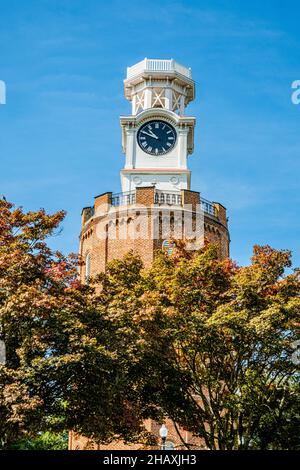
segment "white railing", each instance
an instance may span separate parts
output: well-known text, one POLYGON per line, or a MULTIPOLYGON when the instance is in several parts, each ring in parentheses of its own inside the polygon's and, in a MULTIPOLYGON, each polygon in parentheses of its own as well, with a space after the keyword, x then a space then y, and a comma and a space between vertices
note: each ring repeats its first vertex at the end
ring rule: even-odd
MULTIPOLYGON (((178 205, 182 205, 182 200, 181 193, 177 191, 166 191, 156 190, 155 193, 154 203, 157 204, 178 205)), ((218 216, 217 210, 213 203, 203 198, 200 199, 201 208, 205 213, 217 218, 218 216)))
POLYGON ((215 217, 217 217, 218 216, 216 208, 211 202, 203 198, 201 198, 200 203, 201 203, 201 207, 204 212, 215 217))
POLYGON ((146 72, 176 72, 182 75, 191 79, 192 75, 191 69, 184 66, 178 63, 173 59, 168 60, 156 59, 149 59, 145 58, 145 59, 138 63, 132 66, 127 68, 127 79, 131 78, 141 73, 146 72))
MULTIPOLYGON (((175 205, 182 206, 182 197, 180 191, 165 191, 156 189, 154 195, 154 204, 163 205, 175 205)), ((136 192, 134 191, 129 192, 114 194, 112 196, 111 202, 112 206, 125 206, 132 205, 136 203, 136 192)), ((205 213, 218 218, 218 213, 216 208, 212 202, 205 199, 201 197, 200 200, 201 208, 205 213)), ((92 211, 88 218, 89 218, 93 215, 92 211)))
POLYGON ((175 67, 174 68, 175 63, 174 60, 169 60, 151 59, 146 59, 146 70, 153 71, 170 71, 174 69, 175 67))
POLYGON ((182 200, 180 192, 164 191, 156 190, 155 192, 154 203, 157 204, 177 205, 181 205, 182 200))

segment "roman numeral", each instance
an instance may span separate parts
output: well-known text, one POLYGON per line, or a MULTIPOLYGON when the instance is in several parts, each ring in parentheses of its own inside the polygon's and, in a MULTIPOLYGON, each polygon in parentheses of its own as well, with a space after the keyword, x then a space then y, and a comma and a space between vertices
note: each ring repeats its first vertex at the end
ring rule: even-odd
POLYGON ((155 123, 155 128, 158 129, 159 127, 159 123, 155 123))
POLYGON ((152 147, 150 145, 147 149, 147 151, 151 152, 152 151, 152 147))
POLYGON ((144 148, 148 145, 146 141, 142 142, 142 144, 144 148))
POLYGON ((171 143, 167 142, 167 146, 170 147, 171 147, 171 143))

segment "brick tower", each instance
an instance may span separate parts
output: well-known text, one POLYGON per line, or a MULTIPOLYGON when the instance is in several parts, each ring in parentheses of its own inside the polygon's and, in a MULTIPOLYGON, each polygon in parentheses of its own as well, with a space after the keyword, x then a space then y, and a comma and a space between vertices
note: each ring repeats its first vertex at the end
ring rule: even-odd
MULTIPOLYGON (((191 69, 185 67, 172 60, 145 59, 127 69, 127 76, 124 82, 124 91, 126 99, 130 101, 132 106, 131 114, 120 118, 122 133, 122 146, 125 157, 124 168, 120 171, 122 192, 118 194, 105 193, 95 197, 93 206, 83 208, 82 213, 82 228, 80 236, 80 255, 85 262, 80 274, 83 281, 90 276, 105 270, 107 262, 115 258, 122 258, 130 249, 140 255, 146 267, 153 262, 156 251, 163 248, 172 250, 172 239, 185 239, 190 249, 195 250, 203 244, 204 238, 218 244, 220 258, 229 257, 229 237, 226 210, 221 203, 206 201, 199 192, 191 190, 191 173, 188 167, 188 158, 193 153, 195 118, 185 115, 185 107, 195 98, 195 84, 192 78, 191 69)), ((93 444, 84 438, 70 433, 70 448, 94 448, 93 444)), ((156 423, 149 421, 147 427, 157 434, 158 428, 156 423)), ((176 443, 176 435, 172 442, 176 443)))

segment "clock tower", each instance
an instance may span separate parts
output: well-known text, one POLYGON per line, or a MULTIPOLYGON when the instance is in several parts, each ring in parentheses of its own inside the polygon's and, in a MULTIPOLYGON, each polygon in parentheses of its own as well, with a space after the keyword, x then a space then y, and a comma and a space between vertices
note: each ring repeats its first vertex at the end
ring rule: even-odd
POLYGON ((159 190, 172 191, 189 190, 191 182, 190 172, 187 165, 189 155, 193 152, 194 144, 194 137, 195 117, 185 116, 185 107, 195 98, 195 87, 190 69, 179 64, 174 60, 146 59, 127 69, 127 76, 124 82, 125 97, 131 102, 131 116, 125 116, 120 119, 122 130, 122 145, 125 156, 125 164, 121 173, 122 192, 134 191, 137 187, 154 186, 159 190))
POLYGON ((124 84, 124 96, 131 104, 131 114, 120 118, 122 134, 122 149, 125 156, 124 166, 120 173, 122 192, 115 194, 109 192, 96 196, 93 205, 82 209, 82 228, 80 236, 80 254, 85 263, 82 267, 81 276, 83 280, 106 269, 106 265, 110 260, 123 257, 130 249, 140 255, 145 265, 149 266, 153 261, 156 251, 170 246, 171 239, 195 240, 191 244, 192 249, 197 249, 205 238, 219 246, 220 259, 229 256, 229 236, 225 206, 217 202, 212 202, 203 198, 199 191, 191 188, 191 173, 188 167, 188 160, 194 149, 195 117, 185 115, 186 106, 195 98, 195 86, 191 70, 172 59, 166 60, 147 58, 128 68, 124 84))

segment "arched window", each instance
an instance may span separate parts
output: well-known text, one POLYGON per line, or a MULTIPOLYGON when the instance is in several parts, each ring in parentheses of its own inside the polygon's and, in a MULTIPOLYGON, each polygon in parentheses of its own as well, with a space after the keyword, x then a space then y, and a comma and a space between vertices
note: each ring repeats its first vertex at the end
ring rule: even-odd
POLYGON ((91 274, 91 256, 88 252, 85 258, 85 278, 86 282, 88 282, 91 274))

